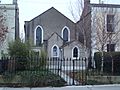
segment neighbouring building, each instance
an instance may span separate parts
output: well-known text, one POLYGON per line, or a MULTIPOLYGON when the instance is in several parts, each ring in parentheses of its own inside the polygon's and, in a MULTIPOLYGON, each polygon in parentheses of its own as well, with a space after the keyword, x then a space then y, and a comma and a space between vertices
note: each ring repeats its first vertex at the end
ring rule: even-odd
POLYGON ((92 53, 92 57, 96 51, 102 51, 102 50, 107 52, 112 51, 110 52, 115 51, 120 51, 120 5, 109 4, 105 4, 102 3, 98 4, 91 4, 91 32, 92 30, 91 35, 92 39, 91 37, 92 43, 91 42, 92 49, 91 47, 92 53))
MULTIPOLYGON (((84 36, 83 36, 86 42, 86 46, 90 49, 90 55, 92 59, 93 57, 95 52, 106 51, 104 52, 120 51, 120 5, 114 4, 105 4, 102 2, 97 3, 99 4, 91 3, 90 4, 90 0, 84 0, 84 8, 80 19, 77 23, 77 27, 79 27, 78 31, 83 33, 84 36)), ((80 33, 79 36, 81 36, 80 33)))
MULTIPOLYGON (((13 3, 11 4, 0 4, 0 16, 4 18, 3 22, 0 23, 4 23, 3 24, 7 29, 7 34, 6 32, 5 37, 4 42, 3 40, 0 44, 0 57, 3 57, 4 55, 8 55, 8 43, 15 40, 17 38, 19 38, 19 11, 17 3, 17 0, 13 0, 13 3)), ((2 27, 0 27, 0 28, 4 28, 2 27)))

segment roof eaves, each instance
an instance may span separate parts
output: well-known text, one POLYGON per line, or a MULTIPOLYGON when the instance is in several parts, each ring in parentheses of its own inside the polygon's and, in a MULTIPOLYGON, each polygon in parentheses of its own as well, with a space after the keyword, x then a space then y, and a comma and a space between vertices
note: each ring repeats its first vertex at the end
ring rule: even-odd
POLYGON ((97 4, 91 3, 91 6, 94 7, 103 7, 116 8, 120 8, 120 4, 97 4))

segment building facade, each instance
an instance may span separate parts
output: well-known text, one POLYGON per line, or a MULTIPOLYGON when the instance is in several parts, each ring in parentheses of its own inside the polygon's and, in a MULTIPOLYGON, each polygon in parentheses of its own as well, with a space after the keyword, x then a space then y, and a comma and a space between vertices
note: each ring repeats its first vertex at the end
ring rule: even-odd
POLYGON ((120 19, 120 5, 108 4, 91 4, 91 12, 92 10, 91 14, 92 18, 91 16, 91 35, 92 39, 91 37, 92 43, 91 42, 92 50, 92 56, 93 56, 95 52, 100 51, 112 52, 113 51, 120 51, 120 21, 119 23, 120 19))
POLYGON ((37 52, 40 52, 41 48, 45 48, 44 49, 46 52, 48 57, 57 58, 73 58, 71 59, 80 58, 81 56, 85 57, 86 56, 81 54, 83 54, 83 45, 80 40, 79 42, 77 33, 78 34, 76 26, 76 23, 75 23, 62 14, 57 10, 53 7, 43 13, 29 21, 25 21, 25 41, 30 40, 30 41, 32 45, 32 49, 37 52))

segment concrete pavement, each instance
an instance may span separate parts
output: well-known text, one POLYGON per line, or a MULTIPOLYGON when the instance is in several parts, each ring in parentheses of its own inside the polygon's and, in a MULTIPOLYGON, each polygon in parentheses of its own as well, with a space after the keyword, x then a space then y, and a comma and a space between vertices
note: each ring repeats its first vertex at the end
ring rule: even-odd
POLYGON ((119 84, 116 84, 112 85, 95 85, 91 86, 93 85, 83 86, 73 86, 59 87, 47 87, 43 88, 45 87, 41 88, 11 88, 5 87, 1 87, 0 90, 120 90, 120 85, 119 84))

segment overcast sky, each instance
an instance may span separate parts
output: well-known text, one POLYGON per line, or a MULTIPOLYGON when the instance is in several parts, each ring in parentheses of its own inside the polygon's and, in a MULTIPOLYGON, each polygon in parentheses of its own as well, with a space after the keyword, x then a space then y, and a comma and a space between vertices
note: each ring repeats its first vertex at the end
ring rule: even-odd
MULTIPOLYGON (((18 0, 19 9, 20 23, 20 30, 23 31, 24 27, 24 21, 28 21, 42 13, 48 9, 52 7, 54 7, 66 16, 72 20, 74 20, 71 14, 70 6, 72 6, 69 4, 73 3, 71 4, 76 5, 76 0, 18 0)), ((120 4, 120 0, 100 0, 105 2, 103 3, 109 3, 120 4)), ((11 4, 13 0, 1 0, 1 3, 10 4, 11 4)), ((100 1, 98 0, 91 0, 91 3, 97 3, 100 1)))

